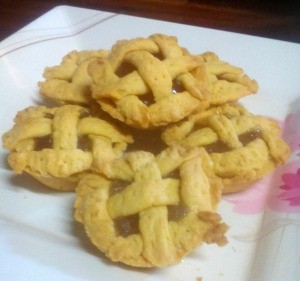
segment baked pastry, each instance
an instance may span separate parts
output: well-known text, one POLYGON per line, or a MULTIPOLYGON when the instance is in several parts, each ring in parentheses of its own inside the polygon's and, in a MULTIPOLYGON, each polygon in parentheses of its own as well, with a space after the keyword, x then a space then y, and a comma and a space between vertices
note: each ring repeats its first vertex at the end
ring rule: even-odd
POLYGON ((142 128, 155 127, 164 125, 181 119, 188 115, 200 105, 199 99, 203 99, 203 95, 200 90, 194 87, 194 91, 189 91, 189 87, 196 83, 190 72, 199 65, 203 63, 203 59, 197 56, 192 56, 184 49, 179 46, 175 37, 156 34, 147 38, 140 38, 118 41, 112 48, 110 53, 107 58, 98 60, 90 64, 89 68, 89 72, 93 79, 92 93, 93 97, 100 103, 102 108, 114 117, 131 126, 142 128))
POLYGON ((126 154, 124 158, 115 160, 109 179, 94 173, 87 175, 81 179, 76 190, 75 213, 75 218, 84 225, 87 234, 93 244, 103 252, 113 261, 137 267, 160 267, 177 263, 186 255, 202 243, 216 243, 223 246, 227 241, 224 235, 228 227, 221 221, 221 217, 215 211, 220 198, 222 186, 221 182, 214 174, 211 161, 204 149, 185 149, 177 146, 168 148, 155 157, 151 152, 137 151, 126 154))
POLYGON ((228 63, 219 59, 219 58, 215 53, 211 52, 206 52, 200 55, 204 62, 204 64, 193 71, 193 75, 201 86, 204 91, 208 92, 208 100, 209 106, 220 105, 229 102, 234 102, 247 95, 257 93, 258 89, 258 84, 254 79, 250 79, 244 72, 241 68, 228 63))
POLYGON ((38 84, 40 88, 40 94, 44 97, 49 98, 61 104, 69 103, 73 104, 88 105, 91 101, 91 93, 90 88, 92 80, 87 71, 87 67, 92 60, 105 57, 109 52, 105 50, 86 50, 82 51, 72 51, 63 57, 60 65, 50 67, 46 67, 43 74, 45 81, 39 82, 38 84))
POLYGON ((94 61, 89 65, 88 70, 93 79, 92 92, 93 98, 99 102, 102 108, 115 118, 131 126, 142 128, 162 126, 179 121, 196 110, 202 110, 213 104, 221 104, 225 102, 236 100, 244 96, 257 91, 257 84, 255 80, 251 80, 241 69, 219 60, 214 53, 205 53, 201 55, 193 55, 178 45, 177 37, 155 34, 147 38, 140 38, 118 41, 112 48, 108 56, 94 61))
POLYGON ((12 129, 3 135, 3 147, 11 151, 8 157, 8 162, 12 169, 17 173, 27 172, 28 173, 46 185, 59 190, 71 190, 75 188, 79 179, 83 174, 92 170, 100 172, 106 168, 115 158, 119 157, 126 148, 127 144, 133 141, 131 136, 123 133, 117 128, 106 121, 92 116, 86 108, 75 105, 64 105, 60 107, 48 108, 44 106, 33 106, 19 112, 15 118, 15 124, 12 129))
POLYGON ((169 127, 162 134, 162 139, 169 145, 179 144, 188 147, 201 147, 205 148, 213 162, 216 175, 223 179, 224 188, 223 193, 235 192, 249 187, 251 183, 261 178, 270 172, 277 166, 285 163, 290 153, 289 147, 280 136, 281 130, 277 122, 273 119, 252 114, 242 106, 237 104, 225 104, 225 105, 214 107, 192 116, 187 120, 169 127))
POLYGON ((290 152, 288 147, 280 136, 281 131, 277 123, 272 119, 252 114, 239 104, 233 103, 245 96, 257 92, 258 88, 256 81, 249 78, 242 69, 219 59, 215 53, 209 52, 195 55, 179 45, 177 37, 155 34, 149 37, 117 41, 110 50, 73 51, 63 57, 60 65, 45 68, 43 81, 38 83, 41 95, 58 103, 59 107, 32 106, 16 114, 14 127, 3 135, 3 147, 10 151, 8 163, 16 173, 26 172, 48 186, 58 190, 76 190, 75 219, 82 223, 91 242, 113 261, 136 267, 160 267, 175 264, 197 247, 204 243, 215 243, 220 246, 228 243, 225 234, 228 228, 216 210, 222 194, 242 190, 271 171, 278 165, 285 163, 290 152))

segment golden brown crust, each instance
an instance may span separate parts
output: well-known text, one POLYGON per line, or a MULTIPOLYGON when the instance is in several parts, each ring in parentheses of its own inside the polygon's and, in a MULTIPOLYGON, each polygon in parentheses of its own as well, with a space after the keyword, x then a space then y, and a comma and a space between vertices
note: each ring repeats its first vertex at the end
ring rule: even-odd
POLYGON ((199 82, 206 90, 210 94, 209 101, 209 105, 218 105, 239 100, 241 98, 247 95, 256 93, 258 90, 258 85, 256 81, 252 79, 250 79, 248 75, 244 74, 243 70, 239 67, 237 67, 219 59, 215 53, 207 52, 200 55, 200 57, 205 61, 203 69, 197 68, 195 73, 193 73, 199 82))
POLYGON ((92 81, 87 71, 87 68, 90 62, 96 59, 105 57, 108 53, 106 50, 86 50, 84 51, 73 51, 64 56, 60 65, 50 67, 46 67, 43 74, 45 81, 39 82, 38 84, 40 88, 40 94, 45 97, 52 99, 61 104, 69 103, 74 104, 89 104, 91 101, 91 93, 90 88, 92 81))
POLYGON ((193 112, 197 109, 204 109, 211 105, 220 104, 230 101, 234 101, 244 96, 257 91, 257 82, 252 80, 239 68, 222 61, 214 53, 205 53, 201 55, 193 55, 178 45, 177 37, 155 34, 147 38, 137 38, 130 40, 123 40, 116 42, 108 56, 102 59, 95 60, 89 65, 88 70, 94 82, 92 88, 92 95, 111 116, 131 126, 142 128, 162 126, 179 121, 193 112), (121 73, 120 69, 125 70, 121 73))
POLYGON ((141 151, 129 153, 122 159, 116 160, 116 170, 110 174, 114 177, 109 180, 95 174, 86 175, 80 182, 76 190, 75 213, 75 218, 84 224, 87 234, 93 243, 113 261, 120 262, 137 267, 158 267, 170 265, 179 262, 181 258, 203 243, 216 243, 223 246, 226 241, 225 234, 227 227, 215 212, 220 197, 222 186, 221 182, 217 179, 212 170, 211 161, 203 149, 196 149, 188 150, 181 147, 173 147, 166 150, 156 157, 152 153, 141 151), (133 216, 137 216, 138 224, 138 230, 126 236, 118 231, 116 219, 133 216), (168 206, 177 206, 183 204, 188 211, 176 220, 168 218, 170 215, 168 206), (120 191, 111 196, 111 189, 115 180, 128 179, 127 185, 120 191), (167 172, 163 165, 168 162, 174 164, 167 172), (179 170, 178 178, 171 174, 179 170), (124 176, 124 171, 128 171, 128 175, 124 176))
POLYGON ((65 105, 60 107, 50 108, 42 106, 30 107, 18 113, 15 119, 15 124, 12 129, 3 135, 3 147, 11 151, 7 161, 16 173, 21 173, 24 171, 32 175, 44 183, 49 183, 48 186, 65 190, 75 187, 74 181, 79 179, 79 175, 88 171, 93 170, 100 172, 116 158, 121 156, 122 152, 126 149, 127 144, 133 141, 131 136, 123 134, 117 128, 106 121, 89 115, 87 109, 76 105, 65 105))
POLYGON ((132 126, 143 128, 162 126, 171 122, 177 121, 188 115, 200 105, 199 100, 187 91, 183 90, 175 95, 172 91, 173 80, 179 77, 189 76, 184 79, 188 81, 194 78, 187 73, 202 63, 202 59, 196 56, 191 56, 182 48, 178 46, 176 38, 157 34, 147 38, 138 38, 131 40, 126 40, 118 41, 112 48, 111 52, 107 58, 95 61, 89 65, 89 72, 95 82, 92 88, 93 97, 101 104, 102 108, 114 117, 132 126), (119 70, 125 63, 134 68, 131 72, 122 75, 118 74, 119 70), (152 101, 142 100, 151 96, 152 101), (156 56, 161 55, 165 58, 162 60, 156 56))
POLYGON ((273 170, 276 166, 284 164, 288 159, 290 151, 288 146, 280 136, 281 130, 277 122, 273 119, 252 114, 239 104, 226 104, 221 106, 211 108, 206 111, 193 115, 187 120, 171 126, 164 131, 162 135, 163 140, 169 145, 178 144, 190 147, 202 147, 206 148, 214 164, 214 170, 217 175, 223 179, 224 187, 223 193, 235 192, 249 187, 251 183, 261 178, 273 170))
POLYGON ((225 235, 228 228, 216 210, 222 194, 242 190, 280 165, 286 162, 290 152, 288 146, 280 137, 281 129, 273 119, 251 114, 246 108, 234 102, 247 95, 257 93, 258 87, 257 82, 244 73, 242 69, 219 59, 215 53, 209 52, 195 55, 179 45, 177 37, 154 33, 151 37, 117 41, 109 51, 99 50, 73 51, 63 57, 60 65, 45 68, 43 75, 45 80, 38 83, 41 95, 61 105, 56 107, 34 106, 27 108, 16 115, 14 127, 2 136, 3 147, 10 151, 8 163, 16 173, 26 172, 44 184, 58 190, 76 190, 75 219, 84 225, 87 234, 93 243, 113 261, 137 267, 161 267, 173 264, 203 243, 215 243, 221 247, 227 243, 225 235), (135 140, 137 145, 125 149, 135 140), (161 131, 164 142, 159 143, 161 131))

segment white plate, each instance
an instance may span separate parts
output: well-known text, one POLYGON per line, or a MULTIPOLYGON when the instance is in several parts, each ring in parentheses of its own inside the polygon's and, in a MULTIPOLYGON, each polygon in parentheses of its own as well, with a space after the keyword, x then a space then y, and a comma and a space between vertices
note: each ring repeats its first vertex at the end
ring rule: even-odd
POLYGON ((0 43, 1 135, 11 127, 16 112, 39 101, 37 83, 41 80, 44 67, 58 64, 63 56, 71 50, 96 49, 100 48, 109 49, 116 40, 133 38, 139 36, 145 37, 154 33, 163 33, 177 36, 181 45, 186 47, 193 53, 201 53, 209 50, 217 53, 221 59, 242 67, 249 76, 256 79, 260 86, 259 93, 241 100, 252 112, 275 117, 284 125, 284 137, 292 147, 292 155, 289 163, 245 192, 223 197, 219 210, 224 219, 231 227, 228 233, 229 244, 222 248, 211 245, 200 247, 183 260, 180 264, 163 269, 145 270, 134 269, 110 263, 87 239, 81 226, 73 221, 73 193, 60 193, 47 189, 26 175, 15 176, 4 162, 8 153, 1 148, 0 202, 0 280, 41 280, 45 281, 102 280, 140 280, 154 281, 159 280, 248 281, 300 281, 300 151, 300 131, 299 127, 300 113, 300 45, 291 43, 196 27, 65 6, 61 6, 52 10, 0 43))

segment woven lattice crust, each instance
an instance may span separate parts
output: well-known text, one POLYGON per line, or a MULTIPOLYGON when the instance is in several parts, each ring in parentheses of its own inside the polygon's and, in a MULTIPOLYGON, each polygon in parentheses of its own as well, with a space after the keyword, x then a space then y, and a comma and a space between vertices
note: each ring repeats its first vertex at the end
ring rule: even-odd
POLYGON ((222 185, 220 180, 215 176, 211 166, 211 161, 205 151, 201 149, 186 150, 177 146, 164 151, 156 157, 151 153, 142 151, 129 153, 122 159, 117 160, 111 174, 114 178, 107 179, 95 174, 86 175, 80 182, 76 191, 77 195, 75 204, 76 212, 75 216, 77 220, 84 224, 87 234, 93 243, 113 261, 139 267, 157 267, 169 265, 179 262, 181 258, 203 243, 216 243, 223 246, 227 241, 224 235, 227 228, 215 210, 220 198, 222 185), (128 230, 128 224, 132 224, 132 220, 137 220, 133 224, 137 225, 135 231, 128 230), (121 180, 123 187, 112 193, 112 188, 114 191, 121 180), (170 218, 176 208, 175 217, 170 218), (178 171, 178 176, 174 175, 174 171, 178 171))
POLYGON ((276 166, 284 164, 287 160, 291 151, 288 146, 281 137, 281 129, 276 121, 270 118, 251 114, 245 108, 240 105, 234 104, 225 104, 194 115, 187 120, 172 126, 165 130, 162 136, 163 140, 169 145, 178 144, 188 147, 202 147, 206 149, 210 156, 214 164, 214 169, 216 174, 223 179, 224 187, 224 193, 237 191, 244 188, 249 187, 252 182, 261 178, 273 170, 276 166))
POLYGON ((133 141, 131 136, 123 134, 115 127, 106 121, 95 117, 90 116, 87 109, 79 106, 71 105, 65 105, 60 107, 50 108, 42 106, 30 107, 18 113, 15 119, 15 124, 12 129, 3 135, 3 147, 11 151, 8 160, 9 164, 16 173, 21 173, 24 171, 34 176, 46 184, 54 188, 61 189, 73 189, 75 186, 80 174, 92 170, 100 172, 125 150, 128 143, 133 141))
POLYGON ((73 51, 64 56, 60 65, 50 67, 46 67, 43 74, 45 81, 39 82, 38 84, 40 88, 40 94, 45 97, 53 100, 61 104, 69 103, 74 104, 86 105, 92 102, 91 97, 91 92, 90 88, 92 83, 92 80, 87 71, 89 63, 96 59, 103 58, 108 55, 108 51, 102 50, 93 50, 87 51, 73 51))
POLYGON ((179 46, 176 37, 156 34, 146 38, 140 38, 118 41, 112 48, 108 56, 94 61, 89 65, 88 70, 94 82, 92 89, 92 96, 100 103, 102 108, 114 117, 132 126, 144 128, 161 126, 181 120, 196 110, 202 110, 212 104, 219 104, 237 99, 248 94, 256 92, 257 88, 256 82, 248 78, 241 69, 220 61, 215 54, 207 53, 200 55, 192 55, 185 49, 179 46))

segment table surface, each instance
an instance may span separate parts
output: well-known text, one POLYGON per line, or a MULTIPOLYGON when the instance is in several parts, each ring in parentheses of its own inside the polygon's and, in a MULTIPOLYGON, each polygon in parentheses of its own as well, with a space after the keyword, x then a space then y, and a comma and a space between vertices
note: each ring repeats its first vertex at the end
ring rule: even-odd
POLYGON ((63 5, 68 5, 80 7, 138 16, 194 25, 254 35, 259 36, 300 43, 300 1, 283 1, 275 0, 271 1, 251 0, 165 0, 75 0, 71 1, 55 0, 0 0, 0 41, 1 41, 30 22, 56 6, 63 5))

